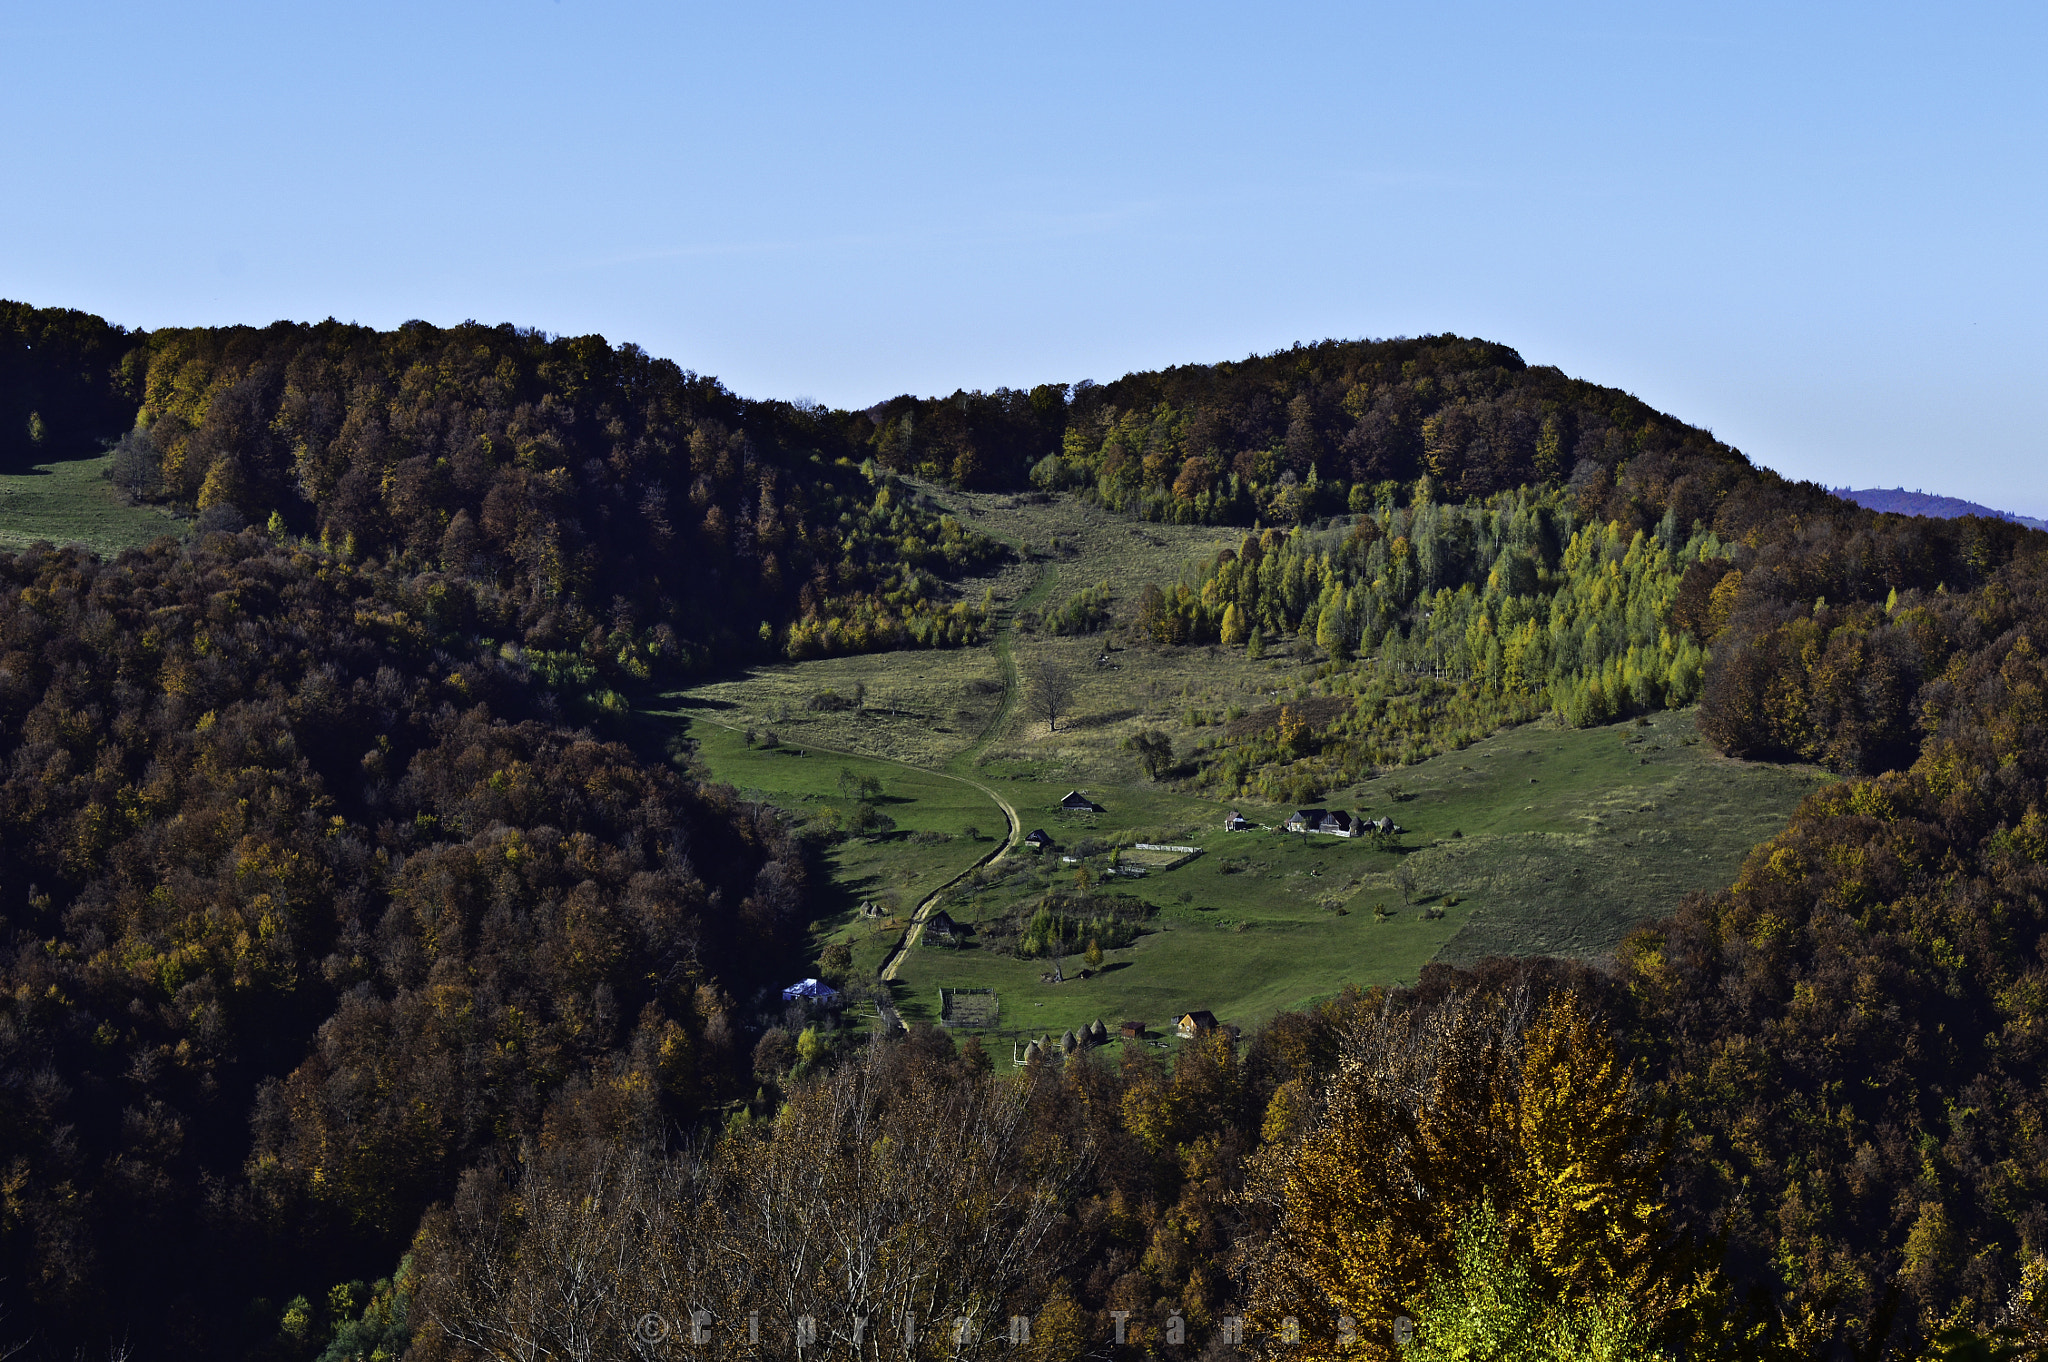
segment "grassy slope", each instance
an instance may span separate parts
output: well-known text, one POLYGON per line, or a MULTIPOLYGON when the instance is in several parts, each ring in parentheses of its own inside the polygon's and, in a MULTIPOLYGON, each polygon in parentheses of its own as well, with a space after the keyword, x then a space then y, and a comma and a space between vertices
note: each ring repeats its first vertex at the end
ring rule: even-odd
MULTIPOLYGON (((1348 791, 1332 804, 1394 816, 1409 832, 1399 849, 1266 832, 1222 833, 1224 805, 1144 785, 1090 787, 1108 812, 1089 819, 1056 810, 1065 786, 993 762, 976 776, 1012 800, 1028 828, 1042 825, 1064 846, 1085 833, 1202 845, 1206 854, 1176 869, 1116 885, 1158 909, 1144 936, 1109 955, 1101 975, 1056 986, 1039 982, 1049 963, 925 944, 909 952, 893 991, 905 1020, 936 1020, 938 986, 995 986, 1004 1002, 998 1032, 1015 1035, 1135 1018, 1159 1028, 1171 1014, 1197 1006, 1245 1024, 1351 984, 1411 981, 1429 958, 1466 959, 1489 953, 1599 955, 1640 921, 1668 912, 1686 892, 1726 884, 1750 847, 1779 827, 1819 773, 1728 761, 1692 741, 1691 713, 1672 713, 1652 723, 1588 730, 1526 727, 1348 791), (1436 920, 1421 909, 1455 899, 1436 920)), ((883 778, 900 833, 880 843, 845 843, 832 853, 836 883, 818 939, 852 941, 858 970, 871 974, 900 934, 900 925, 871 925, 857 915, 860 899, 893 889, 901 914, 988 849, 959 835, 970 822, 991 837, 1002 818, 985 796, 939 775, 881 762, 747 750, 730 731, 694 723, 702 758, 717 776, 801 814, 835 802, 841 766, 883 778), (907 835, 920 829, 954 833, 953 841, 921 847, 907 835)), ((1049 885, 1070 883, 1073 868, 1023 855, 1020 876, 979 894, 965 886, 943 904, 963 921, 1009 911, 1049 885)), ((1253 819, 1274 825, 1285 811, 1244 805, 1253 819)))
MULTIPOLYGON (((1828 776, 1817 769, 1741 762, 1719 756, 1698 740, 1689 710, 1656 715, 1645 725, 1628 724, 1578 731, 1531 725, 1357 787, 1356 806, 1391 814, 1423 844, 1407 861, 1418 902, 1449 895, 1459 900, 1466 919, 1442 957, 1457 963, 1492 954, 1598 955, 1613 947, 1634 924, 1669 912, 1686 894, 1726 886, 1749 849, 1781 828, 1800 800, 1828 776)), ((1400 884, 1376 884, 1372 892, 1400 897, 1400 884)))
MULTIPOLYGON (((1145 1021, 1156 1027, 1183 1009, 1203 1007, 1245 1024, 1352 984, 1412 981, 1430 958, 1468 959, 1491 953, 1593 956, 1612 948, 1632 926, 1670 911, 1685 893, 1727 884, 1749 847, 1778 829, 1820 773, 1732 762, 1692 743, 1691 714, 1660 715, 1652 729, 1521 729, 1367 785, 1332 804, 1395 817, 1408 830, 1401 849, 1376 849, 1367 842, 1221 831, 1225 805, 1138 786, 1093 790, 1108 809, 1096 829, 1205 847, 1205 854, 1180 868, 1117 886, 1158 907, 1149 932, 1128 949, 1110 952, 1101 977, 1054 986, 1038 982, 1048 963, 932 947, 915 951, 900 973, 899 1009, 907 1020, 935 1014, 938 985, 994 985, 1005 997, 1002 1031, 1060 1030, 1092 1019, 1145 1021), (1435 921, 1421 909, 1455 899, 1435 921), (1375 903, 1392 915, 1376 922, 1375 903)), ((995 779, 980 774, 1064 843, 1079 829, 1052 808, 1062 786, 995 779)), ((1253 820, 1275 826, 1285 811, 1245 805, 1253 820)), ((990 912, 1015 903, 1015 893, 991 896, 990 912)))
MULTIPOLYGON (((992 838, 1004 821, 987 797, 936 772, 949 769, 990 787, 1066 845, 1080 833, 1202 845, 1207 853, 1185 866, 1117 886, 1157 908, 1146 933, 1088 980, 1040 983, 1050 963, 925 943, 907 953, 893 990, 905 1020, 936 1019, 939 986, 996 986, 1002 999, 1001 1035, 1035 1035, 1093 1021, 1143 1020, 1157 1030, 1181 1010, 1202 1007, 1244 1024, 1343 987, 1414 979, 1423 962, 1504 954, 1600 955, 1637 923, 1669 912, 1687 892, 1727 884, 1748 849, 1779 828, 1820 772, 1727 761, 1696 741, 1690 712, 1658 715, 1650 725, 1571 731, 1537 723, 1330 796, 1328 805, 1392 816, 1410 831, 1401 848, 1220 830, 1227 805, 1144 782, 1120 740, 1147 725, 1172 730, 1184 753, 1214 729, 1184 727, 1186 712, 1270 703, 1313 672, 1285 643, 1261 662, 1221 649, 1116 648, 1099 667, 1105 639, 1015 639, 1006 631, 998 646, 952 652, 910 652, 755 669, 672 698, 713 773, 801 815, 835 802, 841 765, 882 778, 900 834, 882 842, 843 844, 832 855, 837 887, 818 926, 819 943, 848 939, 864 976, 880 966, 917 901, 990 850, 958 835, 970 823, 992 838), (1055 733, 1020 704, 1001 711, 1002 652, 1060 651, 1082 682, 1074 716, 1055 733), (875 760, 748 751, 734 729, 771 726, 788 742, 861 751, 875 760), (804 702, 824 689, 850 694, 858 679, 877 712, 809 712, 804 702), (898 921, 881 927, 858 918, 860 900, 894 890, 898 921), (1109 812, 1080 820, 1055 808, 1062 793, 1087 788, 1109 812), (918 845, 914 831, 951 832, 952 842, 918 845)), ((1014 544, 1062 542, 1057 557, 1013 564, 985 583, 1007 609, 1054 601, 1107 576, 1126 611, 1144 580, 1170 580, 1183 562, 1238 533, 1130 524, 1068 504, 1027 508, 958 498, 956 508, 1014 544)), ((1054 884, 1070 885, 1073 868, 1019 854, 1005 883, 954 890, 942 905, 963 921, 1009 911, 1054 884)), ((1255 822, 1278 824, 1285 810, 1243 805, 1255 822)))
POLYGON ((40 465, 31 472, 0 474, 0 549, 19 550, 41 539, 60 545, 80 543, 105 557, 127 548, 145 545, 162 535, 182 536, 189 525, 154 509, 122 504, 103 475, 112 455, 40 465))
POLYGON ((838 791, 841 770, 879 779, 884 791, 876 805, 898 825, 894 833, 876 840, 847 840, 835 846, 827 859, 831 881, 814 887, 819 914, 812 929, 818 950, 837 940, 852 945, 856 972, 871 977, 901 934, 918 902, 985 854, 1005 830, 1005 817, 992 801, 971 786, 939 774, 890 762, 826 753, 792 743, 776 749, 746 746, 742 734, 679 696, 676 709, 649 712, 679 724, 698 745, 698 757, 716 779, 732 785, 748 797, 776 805, 805 820, 851 804, 838 791), (880 904, 889 914, 879 922, 862 917, 859 906, 868 900, 880 904), (943 834, 948 841, 919 842, 917 833, 943 834), (980 839, 969 841, 967 829, 976 829, 980 839))

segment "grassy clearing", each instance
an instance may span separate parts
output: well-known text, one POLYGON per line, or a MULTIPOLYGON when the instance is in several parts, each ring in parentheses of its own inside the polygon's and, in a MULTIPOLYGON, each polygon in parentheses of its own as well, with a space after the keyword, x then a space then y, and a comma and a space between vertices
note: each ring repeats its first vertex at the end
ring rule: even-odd
MULTIPOLYGON (((1799 800, 1827 777, 1817 770, 1742 763, 1719 757, 1697 741, 1690 711, 1660 715, 1649 724, 1582 730, 1529 726, 1340 793, 1327 804, 1394 818, 1407 832, 1395 846, 1263 832, 1228 834, 1219 826, 1226 806, 1149 787, 1107 786, 1089 791, 1109 812, 1089 819, 1051 812, 1064 782, 1031 781, 1029 767, 991 763, 977 774, 1011 798, 1030 825, 1034 800, 1047 831, 1064 844, 1084 835, 1198 845, 1205 854, 1173 870, 1114 885, 1156 908, 1149 931, 1129 948, 1108 952, 1104 974, 1078 983, 1041 984, 1048 963, 932 946, 914 951, 900 974, 899 1009, 907 1019, 935 1015, 938 986, 990 985, 1006 992, 1002 1031, 1060 1029, 1094 1019, 1162 1022, 1169 1012, 1206 1006, 1229 1021, 1250 1022, 1353 984, 1409 982, 1432 957, 1461 962, 1490 954, 1598 957, 1639 923, 1670 913, 1686 893, 1727 885, 1750 848, 1782 827, 1799 800)), ((1022 881, 981 898, 963 888, 947 910, 966 920, 1028 900, 1037 885, 1022 881)), ((1245 815, 1270 828, 1284 820, 1283 808, 1243 803, 1245 815)), ((1037 882, 1048 887, 1072 882, 1056 851, 1037 882)))
MULTIPOLYGON (((1412 981, 1431 958, 1462 962, 1491 954, 1601 956, 1637 924, 1670 913, 1686 893, 1726 886, 1753 845, 1776 832, 1823 772, 1728 761, 1698 742, 1690 711, 1589 731, 1537 723, 1331 794, 1324 805, 1393 818, 1407 830, 1396 846, 1220 829, 1231 806, 1270 829, 1289 811, 1255 802, 1232 805, 1145 780, 1122 741, 1144 728, 1166 729, 1184 761, 1237 714, 1298 696, 1315 671, 1306 649, 1282 639, 1259 661, 1226 649, 1125 646, 1108 635, 1056 638, 1014 631, 1007 620, 1107 578, 1124 614, 1144 581, 1165 581, 1239 532, 1136 525, 1063 500, 1044 506, 937 491, 956 514, 1034 554, 969 587, 993 591, 1007 618, 994 644, 960 652, 909 652, 763 668, 672 696, 672 718, 688 724, 714 774, 802 815, 838 801, 836 774, 850 759, 750 752, 726 726, 772 728, 787 742, 857 751, 876 763, 901 832, 883 841, 844 843, 832 853, 833 888, 816 939, 853 944, 856 969, 869 976, 890 953, 914 905, 989 850, 958 835, 970 821, 991 837, 1004 820, 984 795, 939 773, 943 767, 987 786, 1061 844, 1052 854, 1017 853, 947 892, 940 906, 971 927, 1026 916, 1048 891, 1074 892, 1074 869, 1059 858, 1082 840, 1198 845, 1204 855, 1097 891, 1132 896, 1150 909, 1140 935, 1083 980, 1081 957, 1068 955, 1062 984, 1044 982, 1052 963, 981 948, 926 941, 906 952, 890 989, 906 1021, 938 1020, 940 987, 995 987, 1002 1001, 994 1035, 1013 1039, 1103 1021, 1141 1020, 1158 1032, 1191 1007, 1246 1025, 1351 985, 1412 981), (1077 680, 1075 701, 1055 732, 1025 703, 1002 704, 1012 661, 1052 651, 1077 680), (893 921, 859 919, 861 899, 895 892, 893 921), (1101 815, 1071 815, 1056 805, 1074 787, 1106 807, 1101 815), (866 711, 809 707, 826 691, 848 698, 861 685, 866 711), (953 833, 951 842, 917 842, 916 831, 953 833)), ((1083 861, 1103 882, 1107 855, 1083 861)))
POLYGON ((1028 638, 1017 645, 1022 658, 1051 653, 1078 681, 1075 703, 1056 731, 1027 706, 1020 706, 991 741, 984 758, 989 766, 1024 765, 1046 773, 1045 779, 1126 783, 1141 780, 1141 769, 1122 743, 1142 730, 1160 728, 1173 737, 1179 757, 1188 758, 1203 741, 1219 739, 1227 717, 1284 699, 1313 674, 1314 665, 1291 653, 1255 661, 1222 648, 1174 648, 1086 638, 1028 638))
POLYGON ((682 724, 698 745, 698 759, 718 778, 750 798, 775 805, 804 820, 821 819, 854 803, 838 789, 841 770, 880 781, 882 792, 875 805, 896 823, 895 831, 879 838, 840 841, 826 857, 829 881, 813 886, 813 901, 821 911, 811 926, 816 953, 839 941, 851 947, 857 976, 872 977, 903 932, 918 902, 992 849, 1007 827, 1001 809, 972 786, 940 774, 855 756, 842 756, 793 745, 772 749, 746 746, 743 735, 688 708, 648 713, 682 724), (871 901, 885 909, 881 919, 862 917, 860 905, 871 901))
MULTIPOLYGON (((1410 980, 1459 928, 1456 919, 1428 920, 1419 913, 1396 913, 1383 923, 1346 905, 1364 881, 1396 856, 1361 842, 1311 841, 1269 833, 1230 834, 1180 825, 1174 833, 1210 847, 1204 855, 1175 869, 1103 884, 1100 893, 1130 896, 1149 905, 1153 914, 1135 943, 1106 951, 1103 970, 1083 980, 1079 955, 1066 957, 1064 984, 1044 983, 1050 960, 1014 958, 978 948, 950 949, 935 943, 914 949, 899 974, 897 1007, 906 1020, 935 1020, 939 986, 994 986, 1005 1001, 997 1031, 1014 1035, 1076 1027, 1099 1017, 1110 1024, 1139 1019, 1158 1031, 1183 1009, 1208 1007, 1226 1019, 1248 1024, 1348 983, 1410 980)), ((1074 868, 1061 863, 1059 850, 1025 858, 1011 875, 950 893, 946 911, 971 924, 1029 906, 1045 888, 1070 886, 1074 868)), ((1085 830, 1051 821, 1053 835, 1069 847, 1085 830)), ((1106 858, 1097 856, 1085 862, 1099 875, 1106 858)), ((1120 812, 1127 791, 1110 806, 1120 812)))
POLYGON ((689 702, 722 724, 773 732, 791 742, 857 752, 885 760, 929 768, 941 767, 973 743, 997 713, 1003 694, 1002 672, 993 649, 983 648, 942 651, 909 651, 754 668, 738 676, 692 688, 687 694, 689 702), (863 709, 822 710, 809 707, 826 693, 850 700, 857 686, 865 686, 866 698, 863 709))
MULTIPOLYGON (((1042 982, 1051 962, 926 942, 908 952, 891 990, 906 1021, 937 1020, 940 987, 995 987, 1003 1001, 995 1035, 1013 1039, 1103 1021, 1144 1020, 1156 1031, 1181 1010, 1202 1007, 1244 1024, 1353 985, 1414 981, 1423 963, 1500 954, 1602 955, 1636 924, 1670 912, 1687 892, 1726 885, 1751 847, 1777 830, 1822 772, 1728 761, 1696 741, 1690 711, 1659 716, 1650 723, 1580 731, 1532 725, 1338 793, 1327 804, 1394 818, 1408 831, 1396 845, 1220 829, 1227 805, 1150 784, 1072 781, 1067 763, 1003 756, 977 767, 972 775, 1015 804, 1026 830, 1041 826, 1060 844, 1052 853, 1021 852, 948 893, 940 906, 970 925, 1028 910, 1048 889, 1072 890, 1075 867, 1058 859, 1082 840, 1198 845, 1204 854, 1174 868, 1102 885, 1152 908, 1143 932, 1132 945, 1107 951, 1103 971, 1083 980, 1079 955, 1066 957, 1064 984, 1042 982), (1106 808, 1101 815, 1065 813, 1057 800, 1077 783, 1106 808)), ((900 928, 858 918, 860 898, 895 889, 899 925, 920 898, 975 861, 989 843, 919 846, 901 833, 885 842, 844 844, 832 853, 835 888, 817 938, 854 944, 856 969, 871 974, 900 936, 900 928)), ((721 778, 803 814, 835 800, 840 758, 749 752, 732 733, 696 723, 703 761, 721 778)), ((941 776, 878 762, 900 828, 958 832, 974 820, 986 836, 1002 823, 985 796, 941 776)), ((1287 809, 1237 804, 1254 822, 1277 828, 1287 809)), ((1101 881, 1108 857, 1099 854, 1083 861, 1101 881)))
MULTIPOLYGON (((1073 670, 1082 687, 1073 719, 1055 736, 1021 704, 1000 715, 1004 671, 997 646, 951 651, 910 651, 762 667, 690 689, 692 700, 718 709, 720 721, 763 729, 806 742, 936 769, 967 753, 1056 763, 1078 778, 1132 780, 1138 772, 1116 746, 1134 728, 1181 712, 1173 704, 1184 688, 1218 690, 1251 676, 1243 659, 1197 650, 1150 649, 1113 652, 1111 667, 1096 668, 1106 636, 1042 639, 1023 632, 1008 643, 1020 657, 1051 649, 1073 670), (825 691, 847 698, 864 685, 868 703, 863 711, 808 708, 825 691)), ((1238 541, 1243 531, 1210 527, 1139 526, 1062 496, 1042 505, 921 486, 940 504, 1021 552, 995 572, 960 584, 970 598, 991 591, 1004 616, 1060 604, 1082 588, 1107 579, 1114 585, 1114 607, 1127 614, 1144 582, 1173 580, 1182 567, 1238 541)), ((1249 663, 1262 683, 1278 674, 1249 663)), ((1299 664, 1281 662, 1289 685, 1299 664)))
POLYGON ((1389 814, 1410 830, 1418 849, 1402 860, 1407 873, 1373 882, 1365 892, 1423 903, 1454 898, 1466 920, 1441 957, 1456 964, 1493 954, 1595 956, 1610 950, 1636 924, 1669 913, 1687 893, 1726 887, 1750 849, 1782 828, 1801 798, 1831 777, 1817 768, 1748 763, 1722 758, 1697 738, 1692 710, 1657 715, 1647 721, 1581 731, 1530 725, 1343 792, 1360 809, 1389 814))
POLYGON ((40 540, 63 546, 78 542, 105 558, 126 548, 143 546, 164 535, 183 537, 190 523, 152 508, 123 504, 103 475, 113 456, 45 463, 28 472, 0 474, 0 549, 19 551, 40 540))
POLYGON ((1185 526, 1139 523, 1059 493, 1042 502, 1013 496, 964 494, 933 486, 922 486, 923 491, 976 528, 1030 554, 1031 560, 1057 565, 1063 589, 1058 599, 1107 579, 1125 611, 1145 582, 1168 584, 1176 580, 1182 567, 1211 556, 1220 547, 1237 545, 1246 532, 1240 527, 1185 526))

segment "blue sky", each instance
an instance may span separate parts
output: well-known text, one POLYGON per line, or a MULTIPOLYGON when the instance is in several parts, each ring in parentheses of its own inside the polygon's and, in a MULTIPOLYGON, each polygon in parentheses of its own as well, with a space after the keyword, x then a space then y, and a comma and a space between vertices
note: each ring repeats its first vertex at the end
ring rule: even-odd
POLYGON ((2048 516, 2048 41, 2048 11, 2037 6, 1749 5, 662 5, 539 0, 385 5, 1 5, 0 294, 146 326, 339 317, 378 325, 476 318, 635 341, 747 393, 861 406, 892 394, 1110 377, 1134 368, 1235 357, 1304 340, 1453 331, 1486 336, 1711 428, 1765 465, 1833 484, 1921 487, 2048 516))

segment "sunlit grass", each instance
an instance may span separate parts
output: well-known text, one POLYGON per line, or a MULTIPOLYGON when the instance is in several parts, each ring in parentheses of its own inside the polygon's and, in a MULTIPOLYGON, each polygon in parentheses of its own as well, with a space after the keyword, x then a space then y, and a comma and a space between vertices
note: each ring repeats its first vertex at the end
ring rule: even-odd
MULTIPOLYGON (((1822 772, 1726 760, 1698 741, 1689 710, 1587 731, 1541 721, 1329 794, 1324 805, 1393 818, 1408 831, 1395 845, 1221 830, 1229 808, 1276 828, 1289 810, 1145 779, 1124 740, 1149 727, 1170 732, 1184 764, 1235 714, 1287 699, 1314 677, 1313 650, 1284 638, 1256 661, 1240 650, 1134 645, 1122 633, 1065 638, 1009 634, 1017 657, 1053 651, 1078 679, 1076 701, 1055 731, 1025 703, 1001 711, 1003 670, 997 650, 915 651, 760 668, 693 687, 667 702, 713 773, 803 817, 835 801, 840 758, 747 750, 736 729, 774 730, 786 744, 863 753, 888 791, 900 834, 838 845, 814 938, 853 944, 856 970, 872 976, 918 902, 990 850, 959 835, 970 822, 989 838, 1004 826, 993 802, 954 776, 991 788, 1068 849, 1078 840, 1179 842, 1205 848, 1192 862, 1098 891, 1134 895, 1152 908, 1143 934, 1085 981, 1073 956, 1059 985, 1042 981, 1051 962, 929 943, 908 951, 894 985, 898 1009, 907 1020, 937 1020, 939 987, 996 987, 1003 1001, 999 1032, 1015 1037, 1133 1019, 1161 1030, 1179 1012, 1200 1007, 1243 1025, 1346 987, 1413 981, 1428 960, 1468 961, 1489 954, 1601 957, 1637 924, 1671 913, 1686 893, 1728 885, 1748 850, 1777 831, 1822 772), (1056 807, 1068 789, 1086 789, 1107 811, 1078 817, 1056 807), (880 925, 857 916, 859 902, 889 894, 892 917, 880 925), (861 688, 865 709, 817 708, 821 696, 850 697, 861 688), (951 842, 917 841, 917 831, 951 833, 951 842)), ((1171 583, 1183 565, 1241 532, 1137 525, 1064 501, 1048 506, 943 494, 984 529, 1039 552, 982 582, 1008 614, 1021 602, 1056 605, 1089 583, 1111 580, 1124 613, 1145 581, 1171 583)), ((1024 911, 1050 888, 1072 889, 1074 866, 1020 851, 999 883, 962 884, 942 904, 969 923, 1024 911)))
POLYGON ((164 535, 184 537, 190 523, 149 507, 125 505, 103 475, 113 456, 48 463, 29 472, 0 474, 0 549, 19 550, 41 540, 62 547, 76 542, 107 558, 125 548, 143 546, 164 535))

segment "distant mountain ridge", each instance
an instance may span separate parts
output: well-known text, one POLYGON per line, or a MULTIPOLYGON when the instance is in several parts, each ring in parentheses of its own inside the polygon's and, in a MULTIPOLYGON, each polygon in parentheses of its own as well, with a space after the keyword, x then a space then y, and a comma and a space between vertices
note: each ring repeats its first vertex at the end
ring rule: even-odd
POLYGON ((1902 489, 1859 489, 1830 489, 1833 495, 1874 511, 1941 518, 1951 518, 1974 515, 2001 519, 2039 529, 2048 529, 2048 521, 1999 510, 1959 498, 1902 489))

